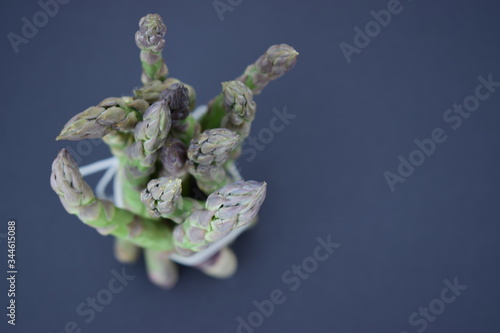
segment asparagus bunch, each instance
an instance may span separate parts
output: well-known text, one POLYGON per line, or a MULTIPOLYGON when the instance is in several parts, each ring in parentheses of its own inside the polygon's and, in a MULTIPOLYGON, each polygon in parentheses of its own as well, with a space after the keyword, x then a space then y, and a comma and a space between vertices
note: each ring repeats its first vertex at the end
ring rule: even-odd
MULTIPOLYGON (((116 177, 115 195, 122 198, 120 207, 109 201, 97 197, 83 178, 76 163, 65 149, 61 150, 52 164, 51 185, 67 212, 75 215, 82 221, 104 235, 112 235, 115 239, 114 253, 118 260, 125 263, 133 263, 144 250, 146 269, 152 282, 164 288, 170 288, 178 281, 177 268, 171 258, 187 258, 211 248, 234 230, 245 227, 257 219, 258 212, 265 198, 266 182, 236 180, 230 170, 234 159, 238 157, 243 140, 249 135, 257 106, 252 99, 271 81, 281 76, 295 65, 298 52, 285 44, 273 46, 235 80, 222 83, 222 93, 208 104, 208 111, 200 118, 191 114, 196 102, 196 94, 193 87, 169 76, 162 54, 165 43, 166 26, 158 14, 149 14, 141 19, 135 40, 140 52, 142 66, 141 87, 134 89, 134 96, 108 98, 71 118, 63 128, 56 140, 78 140, 101 137, 119 162, 116 177)), ((216 253, 194 266, 212 277, 230 277, 234 272, 238 263, 234 254, 228 247, 222 247, 216 253)))

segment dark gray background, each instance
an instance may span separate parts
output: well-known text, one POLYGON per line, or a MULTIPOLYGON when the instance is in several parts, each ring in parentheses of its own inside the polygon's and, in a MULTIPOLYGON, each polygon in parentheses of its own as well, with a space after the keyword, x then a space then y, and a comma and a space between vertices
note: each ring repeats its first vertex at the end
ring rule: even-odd
MULTIPOLYGON (((355 26, 364 26, 371 18, 370 11, 386 8, 387 0, 292 1, 288 0, 244 1, 220 21, 210 1, 70 1, 16 55, 6 36, 9 32, 20 34, 23 16, 30 17, 41 8, 33 1, 2 1, 0 6, 2 110, 0 114, 1 176, 0 232, 6 232, 8 218, 18 222, 18 326, 8 326, 2 309, 1 332, 62 332, 66 322, 75 320, 84 332, 236 332, 236 318, 254 311, 253 300, 264 300, 275 287, 285 291, 287 299, 255 332, 417 332, 408 323, 408 316, 441 295, 444 279, 457 280, 469 287, 427 328, 426 332, 500 332, 499 240, 500 190, 498 158, 500 91, 494 94, 455 132, 441 120, 444 111, 474 92, 479 74, 500 80, 499 3, 492 0, 402 0, 404 10, 348 65, 340 50, 339 42, 353 42, 355 26), (162 291, 148 282, 142 261, 126 270, 137 277, 88 325, 74 312, 78 304, 107 286, 112 269, 122 270, 111 254, 112 239, 101 237, 74 217, 67 215, 49 185, 50 164, 61 147, 77 147, 77 143, 53 141, 68 118, 107 97, 125 95, 140 83, 139 53, 133 39, 139 17, 151 12, 162 14, 168 28, 165 56, 171 75, 195 86, 200 105, 219 93, 221 81, 233 79, 272 44, 289 43, 301 53, 296 68, 257 96, 258 114, 252 133, 269 126, 273 108, 284 108, 297 117, 251 162, 242 161, 244 178, 268 181, 268 194, 258 227, 243 235, 233 247, 241 262, 236 276, 226 281, 214 280, 193 269, 181 269, 179 283, 172 291, 162 291), (415 147, 413 140, 427 138, 435 127, 442 127, 449 138, 392 194, 382 174, 386 171, 396 172, 398 155, 407 156, 415 147), (280 276, 294 264, 313 254, 317 238, 329 235, 343 245, 292 293, 280 276)), ((110 155, 103 144, 81 160, 84 165, 110 155)), ((6 244, 1 241, 1 276, 6 277, 6 244)), ((7 305, 5 278, 0 282, 0 308, 7 305)))

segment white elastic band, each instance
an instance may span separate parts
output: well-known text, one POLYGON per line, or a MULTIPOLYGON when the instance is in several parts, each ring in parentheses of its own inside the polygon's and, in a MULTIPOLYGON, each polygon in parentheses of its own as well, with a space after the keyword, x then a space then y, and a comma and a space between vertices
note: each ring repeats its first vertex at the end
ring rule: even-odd
POLYGON ((109 168, 109 167, 115 163, 115 157, 111 157, 106 159, 98 161, 97 161, 89 165, 84 166, 79 168, 79 169, 81 173, 84 177, 95 173, 109 168))
MULTIPOLYGON (((122 174, 118 170, 118 158, 111 157, 106 159, 98 161, 80 168, 81 174, 85 177, 106 169, 106 171, 96 186, 96 195, 100 198, 110 198, 105 194, 105 190, 109 183, 114 177, 113 186, 113 194, 112 199, 117 207, 124 208, 124 204, 122 188, 122 174)), ((203 263, 216 253, 235 239, 244 231, 249 227, 249 224, 232 231, 222 239, 211 244, 208 248, 189 257, 184 257, 174 253, 170 255, 170 259, 178 263, 188 266, 195 266, 203 263)), ((201 105, 192 112, 193 117, 198 121, 207 112, 208 108, 206 105, 201 105)), ((242 178, 234 163, 228 166, 228 172, 236 181, 242 178)))
POLYGON ((107 196, 105 192, 108 185, 111 180, 112 180, 116 173, 118 168, 118 159, 114 158, 113 164, 111 164, 98 183, 95 190, 97 198, 111 199, 112 201, 112 197, 107 196))
POLYGON ((191 114, 196 121, 200 120, 203 115, 208 111, 208 106, 206 105, 201 105, 197 107, 191 114))
POLYGON ((121 183, 122 185, 121 179, 122 175, 120 172, 116 172, 113 184, 113 200, 115 204, 118 208, 125 208, 123 197, 123 193, 121 190, 122 188, 121 183))

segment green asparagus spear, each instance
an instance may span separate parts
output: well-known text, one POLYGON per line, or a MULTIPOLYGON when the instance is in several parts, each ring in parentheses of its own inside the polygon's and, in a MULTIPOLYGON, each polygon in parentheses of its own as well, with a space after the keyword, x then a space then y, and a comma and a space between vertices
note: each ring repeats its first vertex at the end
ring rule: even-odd
POLYGON ((290 46, 286 44, 272 45, 254 64, 248 66, 243 74, 235 80, 237 80, 242 82, 252 90, 253 95, 258 95, 268 83, 280 77, 293 68, 296 64, 298 53, 290 46))
POLYGON ((180 223, 184 221, 194 209, 199 209, 203 207, 202 203, 190 198, 183 198, 181 195, 181 179, 173 177, 165 177, 151 180, 141 194, 141 199, 151 217, 161 217, 180 223))
POLYGON ((188 156, 189 160, 197 164, 208 165, 210 164, 221 165, 228 160, 230 153, 237 143, 239 138, 237 134, 225 128, 218 128, 216 129, 206 130, 195 139, 191 143, 188 150, 188 156))
POLYGON ((256 108, 256 104, 253 100, 253 95, 250 89, 241 82, 239 81, 231 81, 229 82, 223 83, 223 91, 225 115, 221 123, 222 126, 229 129, 238 134, 239 134, 240 138, 238 145, 232 152, 231 156, 234 160, 241 154, 241 150, 244 139, 249 136, 252 122, 255 117, 256 108))
POLYGON ((115 258, 120 262, 126 264, 130 264, 136 262, 141 252, 141 249, 130 241, 120 238, 115 237, 114 244, 114 250, 115 258))
POLYGON ((169 251, 158 251, 149 249, 145 249, 145 259, 146 267, 149 279, 155 284, 165 289, 169 289, 173 287, 177 282, 178 278, 178 272, 177 265, 169 259, 169 251))
POLYGON ((201 264, 196 267, 206 274, 213 277, 222 279, 231 277, 236 271, 238 262, 236 256, 232 250, 226 247, 201 264))
MULTIPOLYGON (((296 64, 298 53, 291 47, 285 44, 271 46, 254 64, 248 66, 242 75, 236 79, 250 88, 254 96, 260 94, 264 87, 270 82, 280 77, 293 68, 296 64)), ((208 103, 208 110, 201 121, 202 128, 207 129, 219 127, 224 116, 224 96, 221 94, 208 103)))
POLYGON ((127 152, 129 163, 127 175, 132 184, 141 184, 147 182, 147 177, 153 173, 157 155, 157 151, 165 144, 171 124, 171 116, 167 99, 162 99, 152 104, 145 113, 143 117, 143 121, 139 122, 134 130, 135 142, 129 147, 127 152))
POLYGON ((205 249, 212 243, 222 238, 232 230, 246 225, 254 220, 265 198, 266 190, 266 182, 246 181, 241 180, 223 187, 209 196, 206 202, 204 210, 199 210, 195 211, 188 217, 184 223, 175 227, 174 232, 174 241, 177 252, 183 255, 187 256, 205 249))
POLYGON ((104 100, 96 106, 91 107, 71 118, 67 123, 57 138, 57 140, 77 140, 95 138, 101 138, 109 133, 113 131, 124 132, 129 132, 133 130, 137 123, 142 118, 142 114, 147 109, 149 105, 145 100, 128 97, 117 98, 113 97, 104 100))
POLYGON ((135 37, 136 44, 141 50, 140 56, 142 65, 143 72, 140 80, 144 83, 154 80, 164 80, 168 73, 168 69, 162 57, 161 53, 164 47, 165 43, 164 37, 166 33, 167 29, 161 18, 158 14, 149 14, 142 18, 139 23, 139 31, 136 32, 135 37))
POLYGON ((224 128, 219 128, 204 131, 196 138, 192 140, 188 150, 188 158, 187 165, 189 173, 195 177, 198 186, 205 194, 209 194, 223 186, 229 184, 232 180, 223 167, 223 165, 229 158, 231 152, 238 143, 239 137, 236 133, 224 128))
POLYGON ((97 229, 102 234, 106 235, 110 234, 142 247, 156 250, 173 251, 172 231, 167 224, 161 223, 140 217, 126 210, 118 208, 109 201, 96 198, 90 187, 84 180, 75 161, 64 148, 59 153, 52 165, 51 186, 59 197, 62 204, 68 213, 76 215, 86 224, 97 229))

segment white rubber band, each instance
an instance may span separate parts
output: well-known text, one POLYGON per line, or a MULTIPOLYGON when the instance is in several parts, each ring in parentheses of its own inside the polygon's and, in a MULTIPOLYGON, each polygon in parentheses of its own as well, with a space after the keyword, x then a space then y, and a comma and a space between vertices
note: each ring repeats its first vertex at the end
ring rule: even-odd
POLYGON ((191 114, 196 121, 200 120, 203 115, 208 111, 208 106, 206 105, 201 105, 197 107, 191 114))
POLYGON ((121 179, 122 175, 120 172, 116 172, 113 184, 113 200, 115 204, 118 208, 125 208, 123 197, 123 192, 121 191, 122 187, 121 185, 122 183, 121 179))
POLYGON ((112 199, 112 197, 107 196, 105 192, 108 185, 111 180, 112 180, 116 173, 118 168, 118 159, 115 158, 113 162, 115 162, 109 166, 109 167, 100 180, 97 185, 95 190, 97 198, 109 199, 113 200, 112 199))
POLYGON ((89 165, 84 166, 79 168, 80 172, 84 177, 95 173, 109 168, 109 167, 115 163, 115 157, 111 157, 106 159, 98 161, 97 161, 89 165))

